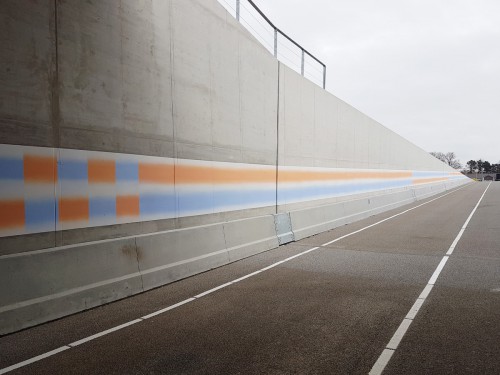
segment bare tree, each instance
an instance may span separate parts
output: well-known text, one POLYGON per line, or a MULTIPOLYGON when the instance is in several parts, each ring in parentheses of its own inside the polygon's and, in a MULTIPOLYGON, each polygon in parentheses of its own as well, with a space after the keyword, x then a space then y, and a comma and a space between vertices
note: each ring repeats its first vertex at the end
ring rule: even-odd
POLYGON ((456 156, 454 152, 447 152, 446 154, 441 152, 430 152, 430 154, 455 169, 461 169, 462 167, 461 163, 460 162, 456 157, 456 156))

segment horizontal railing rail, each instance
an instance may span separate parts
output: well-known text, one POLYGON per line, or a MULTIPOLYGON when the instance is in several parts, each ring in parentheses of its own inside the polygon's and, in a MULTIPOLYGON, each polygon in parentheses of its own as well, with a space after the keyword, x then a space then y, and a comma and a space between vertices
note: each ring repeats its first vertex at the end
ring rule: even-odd
POLYGON ((302 75, 325 89, 326 87, 326 65, 276 26, 258 7, 252 0, 218 0, 231 14, 279 60, 302 75))

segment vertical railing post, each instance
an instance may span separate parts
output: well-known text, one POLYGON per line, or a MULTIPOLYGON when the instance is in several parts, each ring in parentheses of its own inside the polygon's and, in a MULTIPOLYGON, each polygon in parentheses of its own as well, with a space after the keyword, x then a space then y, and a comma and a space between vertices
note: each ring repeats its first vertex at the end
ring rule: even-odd
MULTIPOLYGON (((276 27, 258 7, 254 2, 254 0, 245 0, 244 8, 247 5, 253 8, 261 17, 274 31, 274 44, 273 49, 274 57, 278 59, 278 37, 284 41, 286 40, 292 44, 292 48, 297 48, 300 50, 301 54, 300 74, 305 78, 305 55, 307 54, 311 60, 311 63, 315 64, 316 62, 323 67, 322 86, 326 91, 326 65, 324 64, 314 56, 307 51, 300 45, 276 27)), ((231 0, 231 4, 235 5, 235 17, 238 22, 242 22, 241 15, 241 10, 242 0, 231 0)), ((256 19, 258 23, 260 21, 254 16, 252 11, 246 11, 246 16, 256 19)), ((322 85, 318 82, 321 78, 316 75, 309 74, 315 81, 318 85, 322 85)), ((292 62, 293 69, 297 68, 296 64, 292 62)), ((247 29, 251 30, 252 26, 248 25, 247 29)), ((266 48, 270 47, 265 42, 266 48)), ((225 4, 230 0, 224 0, 225 4)), ((245 23, 248 24, 247 20, 244 19, 245 23)), ((286 58, 283 54, 281 58, 286 58)), ((228 6, 232 9, 232 5, 228 6)), ((296 49, 292 52, 295 53, 296 49)), ((218 1, 222 3, 222 0, 218 1)))
POLYGON ((274 28, 274 57, 277 58, 278 56, 278 32, 277 28, 274 28))
POLYGON ((326 89, 326 65, 323 65, 323 89, 326 89))
POLYGON ((304 72, 305 58, 305 54, 304 49, 302 49, 301 62, 301 75, 304 76, 304 72))

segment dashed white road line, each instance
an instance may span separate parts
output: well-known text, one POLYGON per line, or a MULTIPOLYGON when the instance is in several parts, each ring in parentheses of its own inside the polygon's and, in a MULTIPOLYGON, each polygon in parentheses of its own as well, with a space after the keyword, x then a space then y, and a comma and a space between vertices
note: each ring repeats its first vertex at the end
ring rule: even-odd
MULTIPOLYGON (((324 246, 326 246, 361 232, 411 211, 435 201, 460 190, 466 187, 467 185, 464 186, 408 209, 360 229, 347 234, 325 243, 317 247, 312 248, 272 264, 254 272, 206 291, 180 302, 157 311, 142 317, 120 325, 82 339, 32 358, 4 368, 0 370, 0 375, 4 374, 19 368, 41 360, 82 344, 141 322, 174 309, 178 307, 194 301, 216 291, 249 278, 267 270, 277 267, 279 265, 314 251, 324 246)), ((392 353, 384 352, 375 364, 383 369, 390 359, 392 353)))
POLYGON ((466 229, 471 219, 485 195, 491 184, 491 181, 486 188, 455 239, 450 247, 439 263, 425 287, 390 340, 370 371, 368 375, 381 375, 389 362, 404 336, 435 284, 444 267, 466 229))

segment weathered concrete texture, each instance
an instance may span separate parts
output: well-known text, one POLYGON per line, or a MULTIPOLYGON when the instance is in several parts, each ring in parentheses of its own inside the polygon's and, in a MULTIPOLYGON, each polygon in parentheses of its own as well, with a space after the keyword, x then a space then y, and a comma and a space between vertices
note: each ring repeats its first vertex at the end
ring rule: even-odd
POLYGON ((60 41, 59 51, 61 92, 61 146, 65 147, 195 159, 272 164, 276 158, 276 123, 277 63, 245 30, 239 30, 233 19, 215 2, 152 0, 139 3, 132 1, 96 4, 72 1, 61 3, 58 9, 60 41))
POLYGON ((51 126, 57 122, 57 93, 56 68, 54 18, 54 2, 49 0, 34 2, 10 0, 0 2, 0 48, 1 52, 0 65, 0 143, 6 143, 42 146, 54 146, 54 138, 56 134, 51 126))
POLYGON ((0 293, 2 304, 0 308, 0 334, 17 330, 122 298, 143 291, 142 283, 138 269, 134 238, 92 244, 55 248, 45 251, 15 256, 5 256, 0 258, 0 282, 2 286, 0 293))
POLYGON ((0 120, 4 130, 0 135, 0 143, 36 145, 196 159, 271 164, 276 161, 277 61, 215 1, 148 0, 143 2, 129 1, 100 3, 75 1, 43 1, 35 3, 26 0, 1 2, 0 41, 3 53, 0 63, 0 120))
POLYGON ((61 113, 63 124, 61 128, 61 147, 135 153, 173 157, 173 129, 171 111, 171 60, 170 1, 147 1, 139 3, 134 1, 93 3, 76 1, 58 2, 59 69, 61 113))
POLYGON ((173 61, 173 111, 176 141, 176 157, 183 158, 268 164, 274 164, 276 160, 276 138, 277 80, 278 62, 231 17, 215 2, 172 1, 172 35, 174 48, 173 61))

